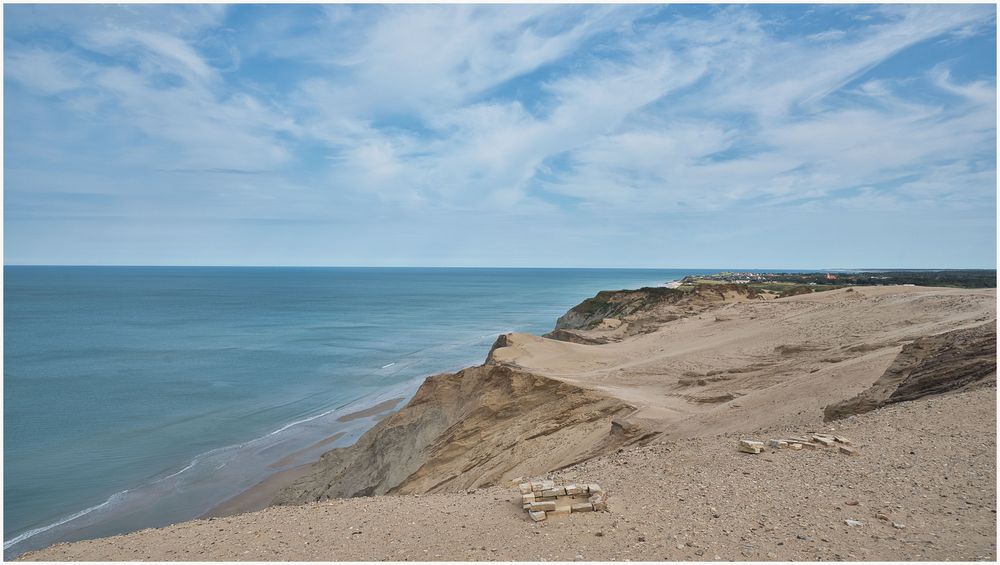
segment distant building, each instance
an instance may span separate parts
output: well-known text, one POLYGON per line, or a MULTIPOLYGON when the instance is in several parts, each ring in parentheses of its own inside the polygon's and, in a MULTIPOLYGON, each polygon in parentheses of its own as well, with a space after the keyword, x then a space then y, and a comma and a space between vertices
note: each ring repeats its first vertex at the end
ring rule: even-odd
POLYGON ((837 280, 838 277, 836 275, 829 273, 826 274, 826 279, 829 280, 837 280))

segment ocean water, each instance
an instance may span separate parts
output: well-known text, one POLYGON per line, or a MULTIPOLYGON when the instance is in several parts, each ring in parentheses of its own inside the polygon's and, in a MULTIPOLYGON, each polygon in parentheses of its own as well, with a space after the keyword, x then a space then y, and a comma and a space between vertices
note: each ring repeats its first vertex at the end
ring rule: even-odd
POLYGON ((4 557, 60 541, 91 538, 194 518, 274 472, 313 460, 324 450, 350 444, 377 420, 373 417, 342 421, 340 417, 390 398, 409 398, 426 376, 481 363, 498 334, 511 331, 541 333, 551 330, 561 313, 600 290, 659 285, 699 270, 330 268, 4 267, 4 557), (345 435, 335 442, 318 447, 314 444, 340 431, 345 435))

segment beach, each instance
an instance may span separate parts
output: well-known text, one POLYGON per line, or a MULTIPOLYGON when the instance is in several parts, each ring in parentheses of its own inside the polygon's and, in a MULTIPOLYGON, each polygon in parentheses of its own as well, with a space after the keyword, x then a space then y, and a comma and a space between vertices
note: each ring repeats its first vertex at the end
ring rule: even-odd
MULTIPOLYGON (((499 337, 484 365, 428 378, 409 402, 363 435, 353 446, 327 453, 319 462, 273 476, 217 515, 260 507, 271 494, 282 504, 246 514, 202 520, 110 538, 59 545, 23 556, 27 559, 247 559, 356 560, 609 559, 968 559, 995 558, 995 291, 904 286, 846 288, 776 299, 720 286, 702 295, 639 295, 645 306, 614 320, 586 321, 572 310, 560 321, 565 339, 605 341, 598 345, 513 333, 499 337), (511 501, 513 480, 541 477, 600 483, 610 489, 609 511, 534 523, 511 501), (736 451, 738 439, 779 437, 819 431, 848 435, 861 453, 852 457, 829 451, 771 451, 754 457, 736 451), (932 366, 939 349, 967 370, 951 380, 908 382, 908 401, 893 403, 897 375, 921 375, 915 367, 932 366), (877 403, 827 422, 824 409, 879 388, 888 390, 877 403)), ((615 308, 638 295, 624 292, 603 297, 602 307, 615 308)))

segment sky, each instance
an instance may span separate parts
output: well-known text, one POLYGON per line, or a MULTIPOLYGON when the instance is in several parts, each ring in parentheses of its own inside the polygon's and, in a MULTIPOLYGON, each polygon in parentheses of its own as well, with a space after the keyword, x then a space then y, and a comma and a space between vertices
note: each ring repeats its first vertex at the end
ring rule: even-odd
POLYGON ((704 268, 996 268, 996 6, 979 5, 6 5, 4 9, 4 263, 11 264, 623 267, 704 268))

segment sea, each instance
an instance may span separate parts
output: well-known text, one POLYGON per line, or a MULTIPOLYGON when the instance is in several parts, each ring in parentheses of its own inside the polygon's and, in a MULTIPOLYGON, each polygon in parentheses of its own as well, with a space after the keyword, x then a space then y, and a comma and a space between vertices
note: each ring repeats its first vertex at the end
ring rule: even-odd
POLYGON ((563 312, 600 290, 658 286, 691 274, 715 270, 442 268, 321 268, 4 266, 3 438, 4 558, 59 542, 106 536, 195 518, 273 473, 316 460, 323 451, 352 444, 379 417, 343 418, 395 397, 408 400, 427 376, 482 363, 497 335, 508 332, 546 333, 563 312), (323 444, 322 439, 343 433, 335 442, 323 444))

